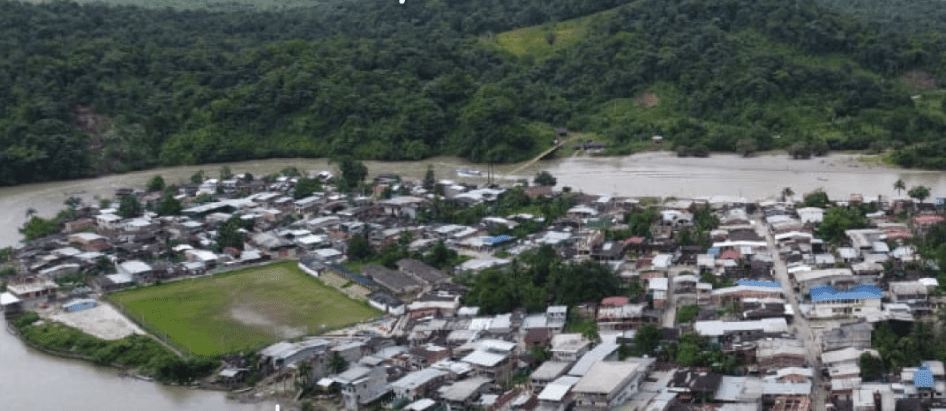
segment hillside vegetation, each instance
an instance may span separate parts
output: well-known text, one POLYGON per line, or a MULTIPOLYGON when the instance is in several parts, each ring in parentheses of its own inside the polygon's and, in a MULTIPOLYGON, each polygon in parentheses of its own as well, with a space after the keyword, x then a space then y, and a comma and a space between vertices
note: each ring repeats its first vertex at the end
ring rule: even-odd
POLYGON ((818 4, 828 9, 854 17, 883 30, 895 32, 905 32, 922 33, 930 31, 943 31, 946 27, 946 3, 939 0, 860 0, 856 1, 836 0, 817 0, 818 4))
POLYGON ((366 159, 415 160, 441 154, 458 155, 474 161, 521 161, 551 145, 553 127, 566 126, 611 142, 612 154, 647 149, 654 134, 682 154, 786 148, 801 157, 834 149, 900 150, 891 157, 907 166, 940 166, 914 154, 938 146, 945 128, 939 89, 946 43, 940 35, 916 37, 878 29, 856 19, 827 12, 808 0, 789 4, 773 0, 613 0, 586 2, 559 0, 452 0, 361 2, 322 0, 312 6, 288 11, 181 11, 59 2, 35 4, 2 0, 0 9, 0 184, 71 178, 157 166, 283 156, 353 156, 366 159))

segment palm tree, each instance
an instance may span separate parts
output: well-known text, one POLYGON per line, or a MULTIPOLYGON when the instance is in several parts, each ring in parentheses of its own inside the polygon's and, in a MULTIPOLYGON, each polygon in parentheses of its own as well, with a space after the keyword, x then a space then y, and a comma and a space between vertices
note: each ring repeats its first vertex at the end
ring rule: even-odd
POLYGON ((905 183, 902 179, 898 179, 894 184, 893 188, 897 191, 898 197, 901 195, 901 191, 906 189, 905 183))
POLYGON ((795 194, 793 190, 789 187, 785 187, 782 191, 781 193, 783 202, 790 198, 795 194))
POLYGON ((312 369, 312 365, 307 361, 300 361, 297 367, 297 372, 295 384, 299 390, 305 391, 309 384, 309 380, 311 376, 312 369))
POLYGON ((348 366, 347 360, 338 353, 334 352, 331 356, 329 362, 329 369, 332 373, 336 374, 340 373, 345 370, 348 366))

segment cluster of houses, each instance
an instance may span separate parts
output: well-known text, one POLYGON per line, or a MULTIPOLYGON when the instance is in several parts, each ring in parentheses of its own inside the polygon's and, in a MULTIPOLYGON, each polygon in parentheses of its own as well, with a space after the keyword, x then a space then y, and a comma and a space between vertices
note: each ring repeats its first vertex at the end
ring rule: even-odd
MULTIPOLYGON (((911 322, 930 313, 941 303, 930 295, 939 283, 907 267, 919 258, 905 240, 944 220, 940 214, 919 212, 907 222, 894 222, 886 209, 867 215, 871 228, 848 230, 842 244, 827 244, 814 233, 826 210, 775 201, 755 203, 732 197, 664 201, 571 194, 575 204, 556 222, 529 214, 489 216, 472 225, 419 223, 418 218, 435 196, 420 185, 383 174, 376 179, 372 195, 345 195, 328 189, 298 200, 292 196, 297 177, 281 177, 273 181, 234 179, 176 186, 177 198, 188 205, 180 216, 159 216, 149 211, 138 217, 122 218, 114 208, 79 207, 60 233, 33 241, 15 250, 21 273, 7 283, 0 300, 10 313, 27 301, 62 302, 64 310, 81 310, 95 304, 94 294, 277 259, 294 259, 304 271, 400 320, 388 335, 357 338, 316 338, 274 344, 259 352, 266 374, 295 373, 307 368, 319 387, 339 391, 343 407, 355 410, 380 401, 405 410, 463 409, 564 411, 649 410, 801 411, 821 407, 826 397, 833 408, 860 411, 925 407, 946 395, 943 364, 932 360, 903 370, 899 382, 862 383, 859 362, 861 354, 879 355, 871 346, 872 327, 879 321, 911 322), (550 306, 542 313, 515 312, 486 316, 462 303, 465 287, 452 283, 451 274, 507 265, 518 253, 550 244, 559 256, 572 260, 594 259, 610 266, 623 286, 644 292, 612 296, 571 307, 550 306), (678 367, 671 361, 625 355, 642 324, 660 326, 663 346, 673 343, 683 333, 697 333, 736 359, 740 376, 722 375, 703 368, 678 367), (421 252, 441 242, 470 258, 448 273, 415 259, 400 259, 394 269, 370 264, 352 272, 344 264, 352 235, 363 234, 376 247, 408 238, 408 249, 421 252), (659 212, 647 235, 608 241, 608 232, 625 230, 625 214, 646 206, 659 212), (245 223, 243 248, 219 248, 216 243, 218 228, 235 217, 245 223), (681 240, 696 223, 694 215, 709 209, 718 221, 706 234, 708 245, 681 240), (525 222, 539 222, 545 228, 526 236, 490 235, 500 225, 510 230, 525 222), (567 331, 568 318, 591 320, 597 325, 598 339, 567 331), (88 286, 60 292, 59 280, 78 273, 97 273, 88 286), (684 307, 696 307, 696 318, 678 324, 674 313, 684 307), (825 323, 831 328, 798 333, 798 326, 825 323), (550 353, 548 360, 535 357, 536 346, 550 353), (336 369, 338 356, 346 360, 344 370, 336 369)), ((444 180, 435 191, 459 207, 494 202, 508 189, 494 186, 480 187, 444 180)), ((245 364, 228 364, 219 375, 226 383, 236 383, 248 373, 245 364)), ((160 200, 162 194, 122 190, 147 206, 160 200)), ((561 196, 542 186, 523 189, 529 197, 561 196)), ((330 183, 331 175, 325 172, 312 175, 330 183)))

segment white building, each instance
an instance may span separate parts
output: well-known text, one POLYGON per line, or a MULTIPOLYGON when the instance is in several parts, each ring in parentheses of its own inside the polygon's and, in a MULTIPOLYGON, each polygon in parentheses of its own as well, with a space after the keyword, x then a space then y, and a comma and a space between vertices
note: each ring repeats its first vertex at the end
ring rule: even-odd
POLYGON ((640 384, 645 376, 646 372, 644 364, 635 362, 598 362, 571 388, 575 401, 575 410, 580 411, 605 411, 624 404, 633 395, 638 392, 640 384))
POLYGON ((386 381, 386 373, 383 367, 370 367, 357 365, 334 377, 333 380, 340 384, 341 393, 344 407, 350 410, 358 410, 360 406, 368 404, 376 400, 389 391, 386 381))
POLYGON ((553 337, 551 341, 551 347, 552 359, 556 361, 568 362, 572 362, 576 361, 587 352, 590 346, 590 342, 581 334, 573 333, 567 334, 560 334, 553 337))

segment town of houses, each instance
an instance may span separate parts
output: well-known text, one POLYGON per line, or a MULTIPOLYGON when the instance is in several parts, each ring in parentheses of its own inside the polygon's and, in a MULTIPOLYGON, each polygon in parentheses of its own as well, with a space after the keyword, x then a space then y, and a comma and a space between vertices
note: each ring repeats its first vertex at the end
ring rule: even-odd
MULTIPOLYGON (((177 185, 176 197, 188 205, 180 216, 119 217, 115 208, 79 207, 60 233, 31 241, 15 250, 20 273, 8 281, 0 302, 8 315, 44 303, 75 311, 98 304, 98 295, 120 289, 196 276, 274 260, 297 260, 301 270, 384 312, 390 326, 367 331, 360 328, 276 343, 258 352, 263 371, 273 381, 307 371, 304 377, 347 410, 381 407, 414 411, 466 409, 539 411, 672 410, 772 411, 833 410, 871 411, 922 410, 946 407, 946 371, 942 362, 931 359, 907 366, 879 382, 862 381, 862 355, 880 356, 872 346, 872 332, 879 323, 907 324, 931 318, 942 305, 937 279, 900 268, 922 259, 909 241, 945 219, 932 204, 851 197, 850 202, 874 202, 879 211, 867 215, 871 228, 848 230, 840 244, 829 243, 814 233, 826 210, 777 199, 753 202, 731 197, 657 200, 568 193, 575 203, 561 220, 543 222, 543 230, 520 237, 488 234, 492 225, 512 226, 537 217, 527 214, 489 216, 472 225, 419 223, 419 216, 437 194, 460 206, 493 203, 510 188, 440 181, 434 191, 390 175, 379 176, 368 195, 347 195, 332 191, 329 173, 320 173, 327 190, 296 200, 290 195, 297 178, 281 177, 273 181, 234 179, 177 185), (615 295, 573 306, 553 305, 535 313, 521 309, 489 316, 463 303, 466 288, 452 277, 508 265, 517 254, 547 244, 568 260, 601 260, 624 285, 636 284, 645 290, 638 295, 615 295), (409 249, 420 252, 441 242, 467 258, 451 270, 441 270, 415 259, 399 260, 396 269, 369 264, 358 271, 346 267, 348 239, 363 233, 375 247, 403 238, 411 232, 409 249), (712 367, 684 366, 667 354, 668 348, 695 334, 736 362, 724 372, 712 367), (660 212, 648 235, 607 242, 604 231, 624 225, 624 214, 647 206, 660 212), (705 245, 678 245, 679 233, 694 224, 694 211, 707 207, 718 220, 705 245), (213 250, 217 228, 235 216, 250 223, 243 249, 213 250), (115 273, 96 275, 87 286, 61 291, 57 279, 101 267, 104 261, 115 273), (632 355, 645 330, 658 330, 659 344, 654 355, 632 355), (595 322, 598 335, 570 331, 570 321, 595 322), (897 222, 891 217, 903 209, 911 210, 909 220, 897 222), (348 367, 333 370, 332 358, 343 357, 348 367), (677 314, 685 307, 696 315, 682 322, 677 314), (200 195, 212 196, 211 202, 192 203, 200 195)), ((223 385, 239 387, 248 370, 240 361, 226 361, 216 377, 223 385)), ((143 205, 154 204, 162 195, 126 189, 116 195, 134 195, 143 205)), ((524 187, 528 196, 565 196, 546 187, 524 187)))

